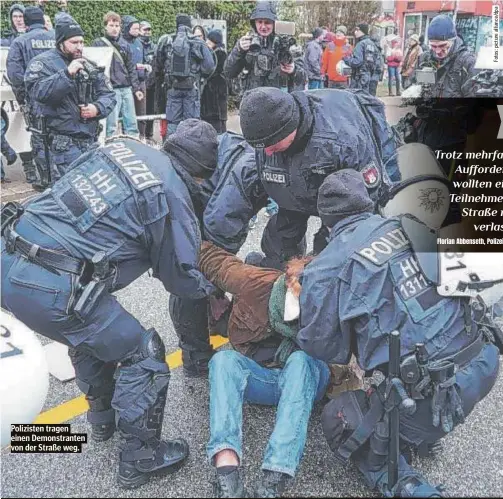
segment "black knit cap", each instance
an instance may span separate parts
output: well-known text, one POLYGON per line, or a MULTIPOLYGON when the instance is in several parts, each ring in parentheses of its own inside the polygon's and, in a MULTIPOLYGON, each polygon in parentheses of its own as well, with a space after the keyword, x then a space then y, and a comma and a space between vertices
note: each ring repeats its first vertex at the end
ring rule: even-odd
POLYGON ((361 31, 366 35, 368 35, 369 31, 369 25, 366 23, 361 23, 357 25, 357 28, 361 31))
POLYGON ((208 32, 208 39, 210 40, 218 46, 221 46, 223 43, 223 38, 222 31, 218 29, 214 29, 208 32))
POLYGON ((188 173, 193 177, 210 178, 217 166, 218 144, 218 138, 216 130, 208 122, 192 118, 183 121, 179 124, 175 132, 167 137, 163 147, 166 152, 174 154, 188 173))
POLYGON ((191 27, 191 17, 187 14, 178 14, 176 17, 176 27, 183 26, 191 27))
POLYGON ((24 21, 26 26, 31 26, 37 24, 45 24, 44 13, 39 7, 29 6, 25 8, 24 15, 24 21))
POLYGON ((350 169, 343 169, 326 177, 319 189, 317 204, 319 215, 324 225, 328 227, 332 227, 339 221, 351 215, 367 212, 373 212, 374 208, 374 204, 369 195, 362 174, 356 170, 350 169))
POLYGON ((56 17, 55 37, 56 45, 58 45, 63 42, 75 36, 84 36, 84 32, 80 26, 70 15, 65 13, 61 13, 60 15, 56 17))
POLYGON ((278 143, 297 129, 300 123, 300 112, 299 107, 292 95, 273 87, 259 87, 245 93, 240 106, 240 123, 243 136, 252 147, 265 148, 278 143))

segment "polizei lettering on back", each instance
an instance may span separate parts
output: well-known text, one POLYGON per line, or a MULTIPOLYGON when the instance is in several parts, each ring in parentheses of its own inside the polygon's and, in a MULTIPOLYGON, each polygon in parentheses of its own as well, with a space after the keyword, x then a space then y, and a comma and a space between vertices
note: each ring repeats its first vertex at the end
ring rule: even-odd
POLYGON ((409 247, 410 243, 401 229, 397 228, 389 232, 373 241, 368 246, 357 251, 358 254, 376 264, 381 265, 385 263, 396 254, 402 251, 405 247, 409 247))
POLYGON ((286 184, 286 178, 285 174, 268 172, 269 171, 264 171, 262 174, 262 179, 267 182, 277 183, 278 184, 286 184))
POLYGON ((162 184, 162 181, 151 172, 149 168, 132 150, 127 148, 123 142, 112 142, 105 147, 109 149, 110 154, 117 163, 121 166, 121 170, 126 174, 131 181, 134 187, 138 190, 142 190, 149 187, 162 184))
POLYGON ((50 49, 55 48, 55 40, 31 39, 31 43, 32 49, 50 49))

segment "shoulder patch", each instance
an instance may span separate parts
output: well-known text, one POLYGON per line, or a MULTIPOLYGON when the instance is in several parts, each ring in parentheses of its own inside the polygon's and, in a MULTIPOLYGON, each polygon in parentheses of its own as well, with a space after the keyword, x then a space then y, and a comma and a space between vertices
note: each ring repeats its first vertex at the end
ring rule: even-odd
POLYGON ((29 71, 38 72, 42 70, 43 68, 44 67, 42 62, 38 61, 35 61, 31 62, 29 67, 29 71))
POLYGON ((370 189, 374 188, 380 185, 381 179, 381 175, 377 166, 374 161, 372 161, 364 167, 361 171, 366 187, 370 189))

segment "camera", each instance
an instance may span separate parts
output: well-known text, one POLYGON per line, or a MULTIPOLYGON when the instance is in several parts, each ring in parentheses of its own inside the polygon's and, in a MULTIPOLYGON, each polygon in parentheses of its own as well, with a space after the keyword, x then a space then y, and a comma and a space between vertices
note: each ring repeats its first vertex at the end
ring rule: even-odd
POLYGON ((275 29, 274 50, 277 54, 279 63, 284 65, 293 63, 293 57, 291 53, 290 48, 296 44, 296 39, 294 38, 295 32, 295 22, 279 21, 275 21, 275 29))
POLYGON ((250 32, 248 36, 251 38, 250 48, 249 49, 249 53, 253 55, 257 55, 260 51, 262 47, 263 44, 262 37, 253 32, 250 32))
POLYGON ((435 85, 437 80, 437 70, 431 67, 423 67, 425 68, 415 70, 415 75, 417 83, 424 85, 435 85))
POLYGON ((98 66, 93 62, 89 60, 85 59, 81 61, 85 69, 80 70, 77 74, 77 78, 84 81, 89 80, 96 80, 100 73, 104 73, 105 69, 106 68, 98 66))

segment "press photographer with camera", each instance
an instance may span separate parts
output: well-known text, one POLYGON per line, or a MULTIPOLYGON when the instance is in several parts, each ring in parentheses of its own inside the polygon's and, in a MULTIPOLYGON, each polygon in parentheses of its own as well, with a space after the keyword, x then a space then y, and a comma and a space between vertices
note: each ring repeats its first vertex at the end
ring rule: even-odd
POLYGON ((65 174, 68 167, 75 159, 85 152, 97 141, 99 133, 99 121, 111 113, 116 104, 115 94, 109 81, 102 71, 83 58, 84 34, 83 30, 70 15, 63 13, 57 17, 55 31, 56 47, 33 58, 28 66, 25 76, 26 93, 31 97, 31 113, 34 122, 32 126, 43 138, 45 159, 50 166, 51 184, 65 174))
POLYGON ((241 74, 243 81, 242 92, 263 86, 281 88, 286 88, 290 91, 303 89, 305 80, 304 64, 301 57, 294 59, 289 48, 296 43, 292 34, 280 34, 275 23, 277 19, 276 10, 272 2, 260 1, 256 6, 250 17, 251 31, 239 39, 227 59, 224 70, 229 79, 236 78, 241 74))

